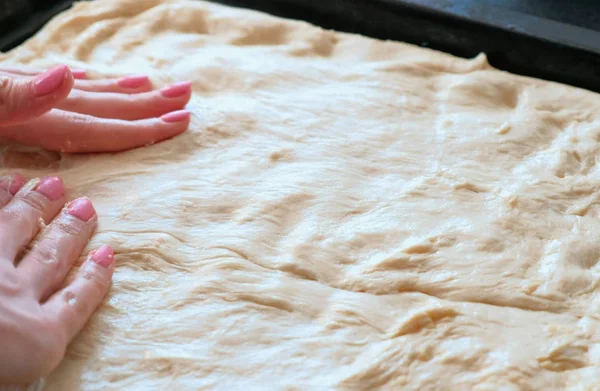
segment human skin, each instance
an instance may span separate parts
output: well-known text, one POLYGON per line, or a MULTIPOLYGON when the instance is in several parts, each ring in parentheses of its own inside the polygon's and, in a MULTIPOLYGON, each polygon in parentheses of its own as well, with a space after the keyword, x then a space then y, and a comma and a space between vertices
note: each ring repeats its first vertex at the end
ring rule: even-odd
MULTIPOLYGON (((81 330, 103 299, 109 288, 115 266, 113 250, 106 244, 89 253, 73 280, 64 287, 64 279, 83 251, 95 229, 98 218, 90 200, 84 197, 69 201, 63 181, 53 176, 28 180, 17 172, 0 178, 0 347, 0 384, 27 384, 51 372, 61 362, 69 343, 81 330), (40 230, 40 218, 47 226, 43 233, 29 246, 40 230)), ((184 109, 191 96, 191 83, 180 82, 156 91, 147 76, 140 75, 111 80, 88 80, 84 71, 70 69, 63 64, 45 71, 21 68, 8 69, 0 67, 0 139, 56 151, 75 153, 121 151, 162 141, 185 131, 189 125, 190 113, 184 109)))

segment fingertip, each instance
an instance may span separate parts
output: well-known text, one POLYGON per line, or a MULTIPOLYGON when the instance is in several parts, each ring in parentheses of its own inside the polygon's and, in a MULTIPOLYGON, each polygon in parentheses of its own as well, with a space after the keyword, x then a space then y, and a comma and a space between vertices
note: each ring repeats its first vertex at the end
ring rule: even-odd
POLYGON ((0 118, 4 125, 13 125, 29 121, 47 112, 68 96, 74 84, 74 79, 72 73, 66 65, 62 64, 54 67, 38 75, 31 79, 21 79, 13 78, 9 80, 10 86, 5 88, 1 91, 0 118))
POLYGON ((45 177, 40 180, 35 189, 39 193, 43 195, 51 201, 56 201, 63 197, 65 193, 65 188, 64 183, 60 177, 54 176, 48 176, 50 177, 45 177))
POLYGON ((18 173, 16 173, 11 176, 11 181, 8 189, 9 191, 13 196, 16 195, 19 190, 24 186, 26 182, 26 178, 22 175, 18 173))
POLYGON ((60 98, 66 98, 71 90, 74 86, 76 77, 71 69, 67 67, 65 74, 65 78, 60 92, 59 93, 60 98))
POLYGON ((189 125, 191 114, 189 111, 185 110, 178 110, 163 115, 161 116, 161 120, 166 123, 172 124, 173 123, 188 123, 189 125))
POLYGON ((106 245, 101 245, 97 250, 90 252, 90 259, 95 263, 105 269, 111 268, 114 264, 114 250, 110 246, 106 245))
POLYGON ((83 69, 76 68, 74 69, 70 69, 71 72, 75 80, 76 79, 83 80, 87 79, 87 74, 85 70, 83 69))
POLYGON ((26 182, 26 178, 22 175, 18 173, 14 173, 4 176, 0 177, 0 186, 3 190, 7 191, 13 196, 23 187, 26 182))
POLYGON ((37 97, 41 97, 58 92, 63 84, 68 84, 69 79, 73 80, 73 76, 67 65, 61 64, 50 69, 35 77, 32 82, 34 94, 37 97))
POLYGON ((67 207, 67 212, 71 215, 82 221, 87 222, 91 220, 96 216, 96 212, 94 207, 91 202, 87 197, 83 197, 73 200, 67 207))
POLYGON ((184 96, 184 95, 191 96, 192 88, 192 83, 189 81, 185 81, 183 82, 179 82, 166 87, 160 90, 161 95, 166 98, 178 98, 184 96))
POLYGON ((186 110, 179 110, 172 112, 168 113, 160 117, 163 126, 161 126, 160 136, 154 141, 157 142, 172 138, 185 132, 189 127, 191 120, 191 113, 186 110))

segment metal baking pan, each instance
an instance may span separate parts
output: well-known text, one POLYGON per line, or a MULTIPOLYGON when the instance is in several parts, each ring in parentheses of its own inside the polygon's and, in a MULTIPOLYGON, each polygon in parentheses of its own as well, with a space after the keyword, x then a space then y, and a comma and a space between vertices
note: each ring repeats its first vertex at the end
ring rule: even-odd
MULTIPOLYGON (((514 73, 555 81, 600 92, 600 2, 592 0, 487 0, 243 0, 219 0, 220 3, 259 10, 283 17, 303 20, 326 28, 355 33, 382 39, 396 40, 429 47, 463 57, 473 57, 482 52, 487 54, 490 62, 494 67, 514 73)), ((19 27, 0 36, 0 50, 5 51, 19 44, 39 30, 53 15, 67 8, 73 1, 44 1, 45 6, 31 13, 29 20, 23 22, 19 27)))

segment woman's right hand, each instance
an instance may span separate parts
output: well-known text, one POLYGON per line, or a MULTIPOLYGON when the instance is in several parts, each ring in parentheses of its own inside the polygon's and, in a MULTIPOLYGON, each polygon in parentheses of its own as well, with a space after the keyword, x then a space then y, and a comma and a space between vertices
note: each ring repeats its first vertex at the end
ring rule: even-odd
POLYGON ((145 76, 132 76, 111 80, 87 80, 83 71, 72 72, 66 65, 60 65, 41 73, 24 68, 10 69, 0 69, 0 140, 15 142, 54 151, 71 152, 115 152, 152 144, 172 137, 185 131, 189 125, 190 113, 184 109, 192 95, 191 82, 180 82, 157 91, 153 90, 149 78, 145 76))

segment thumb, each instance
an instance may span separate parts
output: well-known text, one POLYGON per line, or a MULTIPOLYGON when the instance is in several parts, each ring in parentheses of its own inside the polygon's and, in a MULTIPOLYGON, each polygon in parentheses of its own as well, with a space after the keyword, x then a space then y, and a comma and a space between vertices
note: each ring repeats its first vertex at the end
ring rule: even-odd
POLYGON ((0 76, 0 126, 13 125, 27 121, 39 116, 50 110, 61 101, 67 97, 74 83, 74 79, 72 73, 66 65, 59 65, 31 79, 15 78, 4 76, 0 76))

